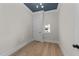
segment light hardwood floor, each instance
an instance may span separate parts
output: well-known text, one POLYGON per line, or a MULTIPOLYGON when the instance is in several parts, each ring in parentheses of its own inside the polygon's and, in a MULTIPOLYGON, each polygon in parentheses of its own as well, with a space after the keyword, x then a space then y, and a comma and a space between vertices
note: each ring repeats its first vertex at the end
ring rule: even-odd
POLYGON ((58 44, 55 43, 45 42, 34 41, 25 46, 23 48, 16 52, 11 55, 12 56, 63 56, 63 55, 60 48, 58 44))

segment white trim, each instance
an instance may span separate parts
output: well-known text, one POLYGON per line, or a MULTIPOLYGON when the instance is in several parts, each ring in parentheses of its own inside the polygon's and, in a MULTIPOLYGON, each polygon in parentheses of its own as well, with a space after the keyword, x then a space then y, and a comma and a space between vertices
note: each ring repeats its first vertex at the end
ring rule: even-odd
MULTIPOLYGON (((44 11, 46 13, 57 12, 57 9, 53 9, 55 10, 44 11)), ((34 13, 44 12, 43 11, 44 10, 40 10, 42 11, 33 12, 34 13)))
POLYGON ((59 44, 59 41, 50 39, 49 41, 49 39, 45 39, 44 42, 48 42, 55 43, 59 44))
POLYGON ((66 51, 61 43, 59 41, 59 46, 64 56, 68 55, 66 53, 66 51))
POLYGON ((39 13, 44 11, 42 10, 35 12, 32 13, 34 14, 35 13, 39 13))
POLYGON ((23 47, 27 44, 29 43, 24 42, 23 44, 14 48, 10 49, 7 53, 7 55, 10 55, 17 51, 23 47))
POLYGON ((8 56, 12 54, 20 49, 32 41, 25 42, 27 41, 23 42, 24 43, 20 45, 7 50, 7 51, 1 54, 0 55, 3 56, 8 56))
POLYGON ((45 13, 57 12, 57 9, 55 9, 53 10, 45 11, 45 13))
POLYGON ((28 9, 32 14, 33 12, 26 6, 24 6, 26 5, 22 3, 23 7, 28 9))
POLYGON ((59 11, 62 5, 62 3, 58 3, 57 12, 59 11))
POLYGON ((33 39, 36 41, 45 42, 55 43, 59 44, 59 41, 55 40, 51 40, 53 39, 49 40, 47 39, 43 40, 39 40, 35 39, 37 40, 33 39))

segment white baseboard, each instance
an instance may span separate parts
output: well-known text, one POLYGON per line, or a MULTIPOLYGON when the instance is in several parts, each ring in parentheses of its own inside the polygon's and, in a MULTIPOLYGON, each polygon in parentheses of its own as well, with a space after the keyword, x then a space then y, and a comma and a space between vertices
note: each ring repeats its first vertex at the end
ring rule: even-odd
POLYGON ((65 49, 64 49, 62 44, 60 43, 59 42, 59 46, 63 54, 64 56, 65 54, 65 49))
MULTIPOLYGON (((59 41, 56 40, 53 40, 51 39, 50 41, 49 39, 45 39, 45 40, 36 40, 36 41, 40 41, 40 42, 51 42, 51 43, 56 43, 59 44, 59 41)), ((35 40, 35 39, 34 39, 35 40)))
POLYGON ((7 50, 9 51, 7 51, 3 54, 0 56, 8 56, 12 54, 17 51, 23 47, 27 44, 31 42, 32 41, 27 41, 29 42, 25 41, 24 43, 20 45, 10 49, 7 50))
POLYGON ((55 43, 59 44, 59 41, 55 40, 45 40, 45 42, 48 42, 55 43))

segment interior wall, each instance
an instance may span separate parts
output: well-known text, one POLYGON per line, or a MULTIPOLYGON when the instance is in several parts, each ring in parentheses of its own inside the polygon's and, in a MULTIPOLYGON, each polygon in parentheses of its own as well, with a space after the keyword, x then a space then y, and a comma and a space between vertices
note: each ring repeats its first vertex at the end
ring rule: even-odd
POLYGON ((43 41, 43 36, 42 38, 43 34, 43 11, 37 11, 39 12, 34 12, 33 15, 33 40, 42 41, 43 41))
MULTIPOLYGON (((32 39, 40 41, 41 40, 41 41, 54 42, 57 43, 59 41, 58 38, 59 36, 58 36, 58 14, 57 11, 53 10, 51 11, 44 12, 44 17, 43 17, 43 12, 42 11, 36 12, 33 14, 34 16, 33 16, 33 24, 35 24, 35 25, 33 25, 34 30, 33 30, 34 32, 33 33, 35 33, 35 32, 40 32, 41 31, 43 33, 43 35, 40 35, 40 36, 43 36, 43 39, 42 40, 41 39, 39 39, 39 37, 37 36, 37 34, 34 34, 34 38, 32 39), (43 33, 44 30, 42 30, 43 31, 39 30, 40 28, 39 29, 36 29, 37 28, 40 26, 38 25, 40 23, 41 25, 40 25, 43 28, 44 25, 50 24, 51 27, 50 30, 51 32, 50 33, 43 33), (41 21, 38 22, 38 23, 36 22, 37 21, 37 19, 40 19, 41 21), (37 15, 39 15, 39 14, 42 15, 42 17, 39 16, 38 18, 37 15), (44 22, 43 22, 43 19, 44 19, 44 22), (37 13, 36 15, 35 13, 37 13), (40 22, 42 22, 41 24, 40 22), (35 37, 37 37, 37 39, 35 37), (40 18, 41 18, 41 19, 40 18), (38 39, 39 39, 39 40, 38 39)), ((40 34, 40 33, 37 33, 40 34)))
POLYGON ((18 4, 20 3, 16 4, 18 3, 14 4, 16 3, 10 4, 7 3, 3 4, 4 3, 0 4, 0 55, 9 55, 15 51, 20 48, 25 44, 30 43, 28 42, 32 41, 32 12, 25 6, 23 5, 25 4, 18 4))
POLYGON ((44 40, 47 41, 52 42, 56 42, 56 44, 59 40, 58 37, 59 39, 58 33, 59 35, 58 30, 58 15, 57 11, 53 10, 52 11, 48 11, 44 13, 44 26, 48 24, 50 24, 50 33, 44 33, 44 40))
MULTIPOLYGON (((74 44, 78 44, 79 46, 79 3, 73 5, 76 7, 74 7, 75 11, 74 13, 74 17, 75 21, 74 19, 75 26, 74 24, 75 29, 73 30, 75 30, 74 34, 75 32, 74 36, 75 36, 74 40, 74 44)), ((74 54, 79 56, 79 49, 75 49, 74 53, 76 53, 74 54)))
POLYGON ((78 21, 79 17, 79 4, 71 3, 73 4, 69 3, 70 4, 64 3, 63 5, 62 3, 60 8, 59 15, 59 29, 60 35, 59 33, 60 37, 60 46, 64 54, 65 55, 69 55, 67 56, 72 55, 79 55, 79 50, 75 48, 74 49, 72 45, 75 44, 79 44, 79 19, 78 21))

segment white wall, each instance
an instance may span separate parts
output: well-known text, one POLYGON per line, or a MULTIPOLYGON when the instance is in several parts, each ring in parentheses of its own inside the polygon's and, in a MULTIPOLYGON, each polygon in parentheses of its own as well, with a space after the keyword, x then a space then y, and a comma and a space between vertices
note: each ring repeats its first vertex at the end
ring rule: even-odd
POLYGON ((15 51, 20 48, 25 44, 30 43, 28 42, 32 41, 32 12, 23 4, 10 4, 6 3, 8 4, 4 3, 6 4, 0 4, 0 55, 9 55, 15 51))
POLYGON ((33 39, 39 41, 43 41, 43 11, 38 11, 40 12, 34 12, 33 15, 33 39))
MULTIPOLYGON (((79 3, 73 5, 75 6, 74 9, 75 9, 74 16, 74 20, 75 26, 74 24, 75 28, 74 31, 75 29, 74 36, 75 36, 74 40, 74 44, 78 44, 79 46, 79 3)), ((75 49, 74 53, 75 51, 75 55, 78 55, 79 57, 79 49, 75 49)))
POLYGON ((44 22, 43 22, 43 11, 36 12, 33 14, 33 24, 34 24, 33 27, 34 28, 33 33, 34 33, 34 38, 33 38, 34 40, 38 40, 39 41, 55 42, 55 43, 58 43, 59 40, 58 40, 58 14, 56 10, 48 11, 47 12, 44 12, 44 22), (47 24, 50 24, 51 28, 50 29, 51 31, 50 33, 44 33, 44 34, 39 33, 41 31, 43 33, 43 30, 42 30, 43 28, 42 27, 43 27, 43 25, 47 25, 47 24), (41 39, 39 40, 39 36, 41 37, 41 36, 43 36, 42 40, 41 39), (39 16, 39 14, 42 15, 42 16, 39 16), (38 36, 38 34, 42 34, 38 36), (35 33, 38 32, 38 34, 35 33), (38 19, 40 20, 38 21, 38 19), (41 21, 42 23, 40 23, 41 21), (37 37, 37 39, 35 37, 37 37), (40 26, 39 23, 40 23, 40 26), (37 29, 37 28, 39 28, 37 29), (37 21, 38 21, 38 22, 37 21), (42 28, 42 29, 41 29, 42 28), (41 29, 41 30, 40 29, 41 29))
POLYGON ((60 46, 65 56, 66 55, 79 55, 79 50, 72 47, 73 44, 79 44, 79 4, 72 4, 74 3, 70 4, 68 4, 64 3, 66 4, 62 4, 60 8, 59 15, 59 25, 60 39, 60 46))
POLYGON ((58 42, 59 41, 58 37, 59 39, 58 32, 58 14, 56 10, 51 10, 53 11, 48 11, 44 13, 44 26, 48 24, 50 24, 50 33, 44 33, 44 37, 45 41, 54 42, 58 42))

